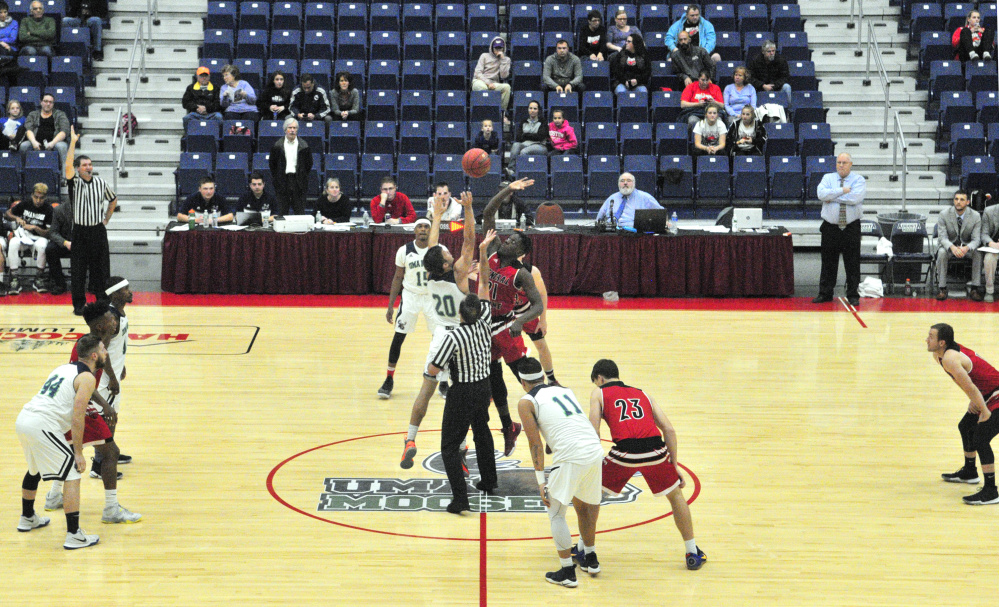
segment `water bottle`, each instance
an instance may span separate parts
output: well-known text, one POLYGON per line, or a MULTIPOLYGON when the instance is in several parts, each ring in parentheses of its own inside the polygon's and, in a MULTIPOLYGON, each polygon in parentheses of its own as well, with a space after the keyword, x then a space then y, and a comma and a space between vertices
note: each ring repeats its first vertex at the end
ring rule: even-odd
POLYGON ((266 229, 269 225, 270 219, 270 208, 269 204, 265 203, 262 207, 261 212, 261 226, 266 229))
POLYGON ((189 229, 194 229, 196 225, 196 212, 194 209, 190 209, 188 214, 189 218, 189 229))
POLYGON ((913 290, 911 284, 911 279, 907 278, 905 284, 904 290, 904 294, 907 298, 913 296, 913 290))
POLYGON ((196 210, 196 223, 202 225, 200 226, 205 227, 204 218, 204 214, 202 211, 198 210, 197 212, 196 210))
POLYGON ((316 211, 315 218, 315 229, 319 229, 322 223, 323 219, 321 212, 317 209, 316 211))
POLYGON ((671 216, 670 221, 670 231, 673 235, 678 233, 678 220, 677 213, 674 211, 671 216))
POLYGON ((219 218, 220 216, 218 208, 213 208, 211 216, 211 220, 212 228, 218 228, 219 222, 219 218))
POLYGON ((362 217, 362 221, 363 225, 365 228, 369 228, 371 223, 371 218, 369 212, 365 210, 362 217))

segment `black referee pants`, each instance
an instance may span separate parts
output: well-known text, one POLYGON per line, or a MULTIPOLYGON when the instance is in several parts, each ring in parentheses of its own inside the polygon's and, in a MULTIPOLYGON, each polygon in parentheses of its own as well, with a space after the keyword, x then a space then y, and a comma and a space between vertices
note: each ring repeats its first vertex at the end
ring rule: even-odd
POLYGON ((73 230, 71 257, 71 280, 72 302, 75 310, 85 306, 88 274, 89 278, 90 291, 96 294, 98 300, 108 299, 105 291, 110 274, 109 248, 106 228, 102 223, 95 226, 83 226, 75 223, 73 230))
POLYGON ((820 296, 832 298, 837 280, 839 258, 842 254, 846 277, 846 293, 848 298, 859 298, 861 232, 859 220, 855 220, 842 229, 836 224, 824 220, 820 227, 821 239, 821 265, 819 287, 820 296))
POLYGON ((479 472, 484 485, 492 487, 497 486, 497 478, 493 438, 488 426, 489 417, 488 410, 490 399, 490 384, 488 378, 478 382, 470 383, 456 383, 449 389, 445 404, 442 423, 441 446, 442 458, 452 491, 453 501, 468 504, 468 490, 462 470, 459 447, 471 426, 475 445, 479 472))

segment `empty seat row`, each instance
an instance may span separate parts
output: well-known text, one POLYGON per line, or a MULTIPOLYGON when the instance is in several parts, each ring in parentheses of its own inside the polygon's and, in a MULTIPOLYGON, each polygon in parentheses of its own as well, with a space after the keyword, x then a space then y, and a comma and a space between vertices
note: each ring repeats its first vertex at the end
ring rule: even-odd
POLYGON ((984 125, 999 122, 999 94, 996 90, 973 92, 964 91, 949 91, 941 94, 938 121, 940 135, 949 133, 952 125, 959 123, 979 122, 984 125))
POLYGON ((0 151, 0 196, 21 196, 30 191, 35 183, 45 183, 49 188, 49 196, 55 199, 60 199, 60 191, 59 186, 62 170, 58 153, 53 150, 36 151, 32 150, 22 156, 19 152, 11 151, 0 151))
POLYGON ((949 91, 964 91, 975 92, 996 90, 996 83, 999 78, 996 63, 988 61, 969 62, 963 66, 960 61, 949 60, 947 61, 934 61, 930 63, 929 78, 929 84, 932 101, 939 100, 942 94, 949 91))

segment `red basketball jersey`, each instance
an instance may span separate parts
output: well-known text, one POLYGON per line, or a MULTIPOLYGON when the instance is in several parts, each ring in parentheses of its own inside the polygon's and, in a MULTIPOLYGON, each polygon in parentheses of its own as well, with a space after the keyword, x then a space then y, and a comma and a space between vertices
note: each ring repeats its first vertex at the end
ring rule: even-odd
POLYGON ((516 275, 523 266, 518 260, 511 265, 500 268, 500 261, 497 252, 489 256, 490 276, 490 295, 492 306, 492 318, 498 318, 512 316, 527 298, 526 293, 522 290, 515 286, 516 275))
MULTIPOLYGON (((69 362, 74 363, 78 361, 77 345, 74 343, 69 362)), ((98 368, 95 373, 96 381, 96 385, 99 386, 102 378, 103 370, 102 368, 98 368)))
MULTIPOLYGON (((999 389, 999 372, 986 361, 979 356, 971 349, 964 346, 958 345, 960 352, 968 356, 972 363, 972 369, 969 373, 969 377, 975 386, 981 393, 984 399, 988 401, 990 396, 999 389)), ((993 410, 999 407, 999 400, 989 408, 993 410)))
POLYGON ((628 386, 620 382, 610 382, 601 387, 603 402, 603 416, 609 427, 612 439, 616 443, 629 439, 661 438, 662 434, 655 423, 651 402, 645 393, 640 389, 628 386))

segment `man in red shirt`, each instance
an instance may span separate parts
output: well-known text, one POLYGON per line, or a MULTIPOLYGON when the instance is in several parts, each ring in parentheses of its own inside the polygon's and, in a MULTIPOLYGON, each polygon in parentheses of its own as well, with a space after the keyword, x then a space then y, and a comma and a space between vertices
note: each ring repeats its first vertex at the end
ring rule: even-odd
POLYGON ((698 548, 694 536, 690 511, 682 491, 685 483, 677 468, 677 441, 675 431, 665 414, 653 399, 640 389, 625 385, 619 378, 618 366, 612 360, 602 359, 595 364, 591 372, 591 381, 597 386, 591 394, 589 418, 599 435, 601 421, 606 419, 614 444, 603 462, 602 481, 604 490, 618 495, 636 472, 641 472, 653 494, 657 496, 665 494, 670 501, 675 522, 685 543, 687 569, 699 569, 707 559, 706 555, 698 548))
POLYGON ((698 80, 685 87, 681 95, 681 104, 682 111, 678 121, 686 119, 690 127, 695 126, 698 121, 704 117, 704 113, 708 105, 713 103, 719 106, 719 118, 726 118, 723 95, 719 86, 711 81, 711 74, 709 70, 701 69, 698 80))
POLYGON ((407 195, 398 191, 395 178, 387 175, 381 182, 381 193, 373 198, 370 205, 372 221, 376 223, 384 223, 388 225, 394 225, 402 223, 415 223, 416 215, 413 205, 407 195))

